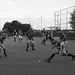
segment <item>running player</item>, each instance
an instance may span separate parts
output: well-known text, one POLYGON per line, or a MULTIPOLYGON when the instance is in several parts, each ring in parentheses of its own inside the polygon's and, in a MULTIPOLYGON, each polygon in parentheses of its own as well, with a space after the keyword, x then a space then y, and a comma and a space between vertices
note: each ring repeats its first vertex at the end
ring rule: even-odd
POLYGON ((41 43, 41 44, 45 45, 45 44, 49 37, 49 33, 47 31, 43 33, 43 39, 41 43))
POLYGON ((28 51, 29 46, 31 46, 33 51, 34 49, 35 51, 34 45, 33 32, 31 29, 27 32, 27 44, 26 51, 28 51))
POLYGON ((0 31, 0 59, 1 57, 1 50, 3 49, 5 57, 7 57, 6 49, 5 48, 3 44, 3 43, 6 38, 10 39, 9 38, 5 30, 4 29, 1 33, 0 31))
POLYGON ((68 41, 67 42, 67 37, 65 33, 63 32, 61 32, 60 40, 61 44, 61 47, 63 45, 64 46, 68 41))
POLYGON ((16 39, 17 33, 15 29, 13 33, 14 37, 14 42, 16 42, 16 39))
POLYGON ((42 33, 43 37, 43 41, 42 39, 41 44, 45 45, 46 39, 45 33, 42 33))
POLYGON ((20 29, 18 33, 18 37, 19 43, 21 41, 22 43, 22 31, 20 29))
POLYGON ((50 62, 53 57, 57 54, 59 54, 63 56, 68 56, 72 57, 72 61, 73 60, 75 59, 75 55, 72 54, 67 52, 64 46, 60 44, 62 43, 57 41, 53 38, 51 37, 49 37, 50 40, 52 44, 52 49, 56 48, 55 47, 59 50, 58 51, 53 53, 49 58, 44 61, 49 62, 50 62))

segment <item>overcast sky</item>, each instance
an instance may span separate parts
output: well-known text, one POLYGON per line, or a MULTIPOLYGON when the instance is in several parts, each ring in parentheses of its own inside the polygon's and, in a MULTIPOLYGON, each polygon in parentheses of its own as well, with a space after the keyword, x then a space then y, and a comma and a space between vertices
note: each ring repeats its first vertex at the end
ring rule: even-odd
MULTIPOLYGON (((30 17, 35 18, 33 17, 38 18, 40 18, 41 15, 43 18, 49 18, 50 20, 50 21, 54 22, 51 20, 54 20, 54 12, 58 10, 62 10, 61 9, 73 6, 75 6, 75 0, 0 0, 0 18, 23 18, 30 17)), ((0 26, 1 28, 2 26, 3 25, 0 26)), ((36 27, 35 25, 34 27, 36 27)))

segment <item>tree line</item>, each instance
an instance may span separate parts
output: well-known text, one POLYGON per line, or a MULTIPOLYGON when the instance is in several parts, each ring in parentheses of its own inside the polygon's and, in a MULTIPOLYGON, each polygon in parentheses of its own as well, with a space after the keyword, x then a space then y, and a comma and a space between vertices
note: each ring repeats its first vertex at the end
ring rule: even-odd
POLYGON ((23 23, 16 21, 18 20, 14 20, 11 22, 6 22, 4 25, 3 30, 6 29, 7 29, 10 35, 13 35, 14 30, 16 30, 17 34, 18 33, 20 29, 23 35, 31 28, 31 25, 26 23, 25 24, 21 24, 23 23))

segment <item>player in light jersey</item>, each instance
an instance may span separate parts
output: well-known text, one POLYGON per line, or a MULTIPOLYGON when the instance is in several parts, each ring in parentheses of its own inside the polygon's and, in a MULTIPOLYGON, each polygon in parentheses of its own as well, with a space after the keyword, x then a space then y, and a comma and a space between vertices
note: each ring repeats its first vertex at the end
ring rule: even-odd
POLYGON ((22 42, 22 31, 20 29, 18 33, 18 38, 19 42, 22 42))
POLYGON ((30 29, 27 33, 27 45, 26 50, 27 52, 30 45, 32 48, 32 50, 35 50, 34 45, 34 41, 33 37, 34 35, 32 30, 30 29))

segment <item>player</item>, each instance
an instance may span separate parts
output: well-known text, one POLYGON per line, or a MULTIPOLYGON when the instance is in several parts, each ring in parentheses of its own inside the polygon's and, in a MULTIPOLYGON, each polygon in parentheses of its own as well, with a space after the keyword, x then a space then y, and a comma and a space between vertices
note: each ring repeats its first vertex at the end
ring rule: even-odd
POLYGON ((13 33, 14 37, 14 42, 16 42, 16 39, 17 33, 15 29, 13 33))
POLYGON ((67 42, 67 37, 65 33, 63 32, 62 32, 60 37, 61 47, 63 45, 64 46, 68 41, 67 42))
POLYGON ((43 37, 43 41, 42 39, 41 44, 45 45, 46 39, 46 37, 44 33, 42 33, 43 37))
POLYGON ((18 37, 19 43, 21 41, 22 43, 22 33, 20 29, 18 33, 18 37))
POLYGON ((27 44, 26 51, 28 51, 29 46, 31 46, 33 51, 34 49, 35 51, 34 45, 33 32, 31 29, 27 32, 27 44))
POLYGON ((50 37, 49 38, 52 44, 52 49, 54 49, 56 47, 58 51, 53 53, 49 58, 44 61, 49 62, 50 62, 53 57, 57 54, 59 54, 63 56, 68 56, 72 57, 72 61, 73 60, 75 59, 75 55, 68 53, 63 45, 61 45, 61 42, 56 41, 54 38, 50 37))
POLYGON ((49 37, 49 33, 48 32, 44 32, 43 35, 43 39, 41 43, 41 44, 45 45, 45 44, 49 37))
POLYGON ((5 48, 3 44, 3 43, 6 38, 10 39, 9 38, 5 30, 4 29, 1 33, 0 31, 0 59, 1 57, 1 50, 3 49, 5 57, 7 57, 6 49, 5 48))

